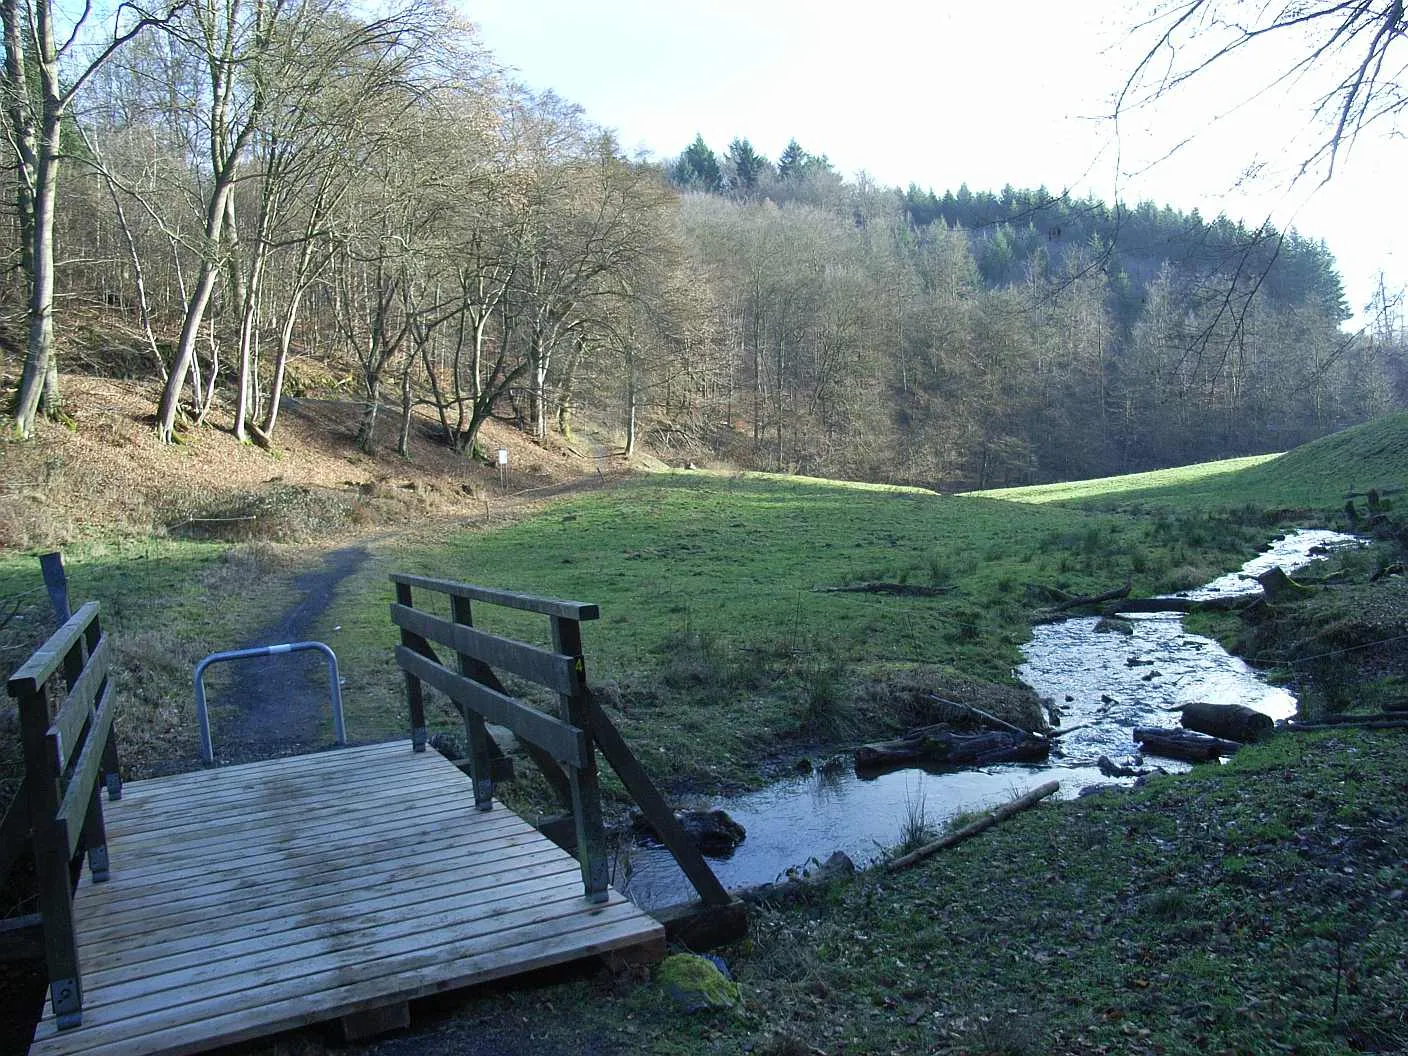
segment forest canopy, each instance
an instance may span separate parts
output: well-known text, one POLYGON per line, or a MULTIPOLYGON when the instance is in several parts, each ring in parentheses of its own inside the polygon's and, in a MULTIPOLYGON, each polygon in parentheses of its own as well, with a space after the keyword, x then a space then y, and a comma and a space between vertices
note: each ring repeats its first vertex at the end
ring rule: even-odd
POLYGON ((505 80, 468 26, 435 0, 420 0, 375 17, 341 0, 211 0, 108 26, 109 50, 43 35, 46 0, 5 0, 6 222, 12 234, 0 300, 6 388, 19 392, 13 428, 26 435, 25 395, 46 414, 63 414, 60 365, 76 367, 75 322, 96 313, 110 320, 103 361, 151 380, 158 431, 165 439, 202 422, 272 445, 281 401, 305 361, 363 405, 358 444, 407 446, 409 431, 426 418, 445 443, 471 456, 483 421, 506 417, 536 436, 570 431, 582 413, 615 425, 628 449, 642 436, 666 452, 754 467, 952 487, 1090 476, 1287 447, 1405 403, 1402 322, 1386 311, 1372 333, 1342 333, 1348 313, 1333 257, 1319 240, 1145 202, 1128 206, 1041 188, 983 191, 880 187, 863 176, 851 180, 793 139, 771 160, 741 136, 717 153, 700 135, 664 163, 631 157, 574 105, 505 80), (57 145, 53 172, 41 166, 45 135, 57 145), (50 309, 38 310, 47 268, 50 309))

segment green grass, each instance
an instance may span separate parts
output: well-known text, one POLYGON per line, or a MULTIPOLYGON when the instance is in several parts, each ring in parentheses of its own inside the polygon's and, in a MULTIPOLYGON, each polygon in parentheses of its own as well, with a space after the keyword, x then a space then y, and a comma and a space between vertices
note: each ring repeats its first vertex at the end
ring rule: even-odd
POLYGON ((1350 493, 1375 489, 1389 496, 1408 486, 1408 412, 1400 412, 1328 436, 1281 455, 1256 456, 1111 478, 973 493, 1025 503, 1070 503, 1098 509, 1192 509, 1211 510, 1249 506, 1303 516, 1308 511, 1331 512, 1340 510, 1350 493))
MULTIPOLYGON (((78 544, 64 551, 71 607, 97 599, 105 630, 113 632, 120 692, 117 722, 128 776, 147 776, 154 768, 195 759, 196 741, 192 677, 196 662, 209 652, 236 647, 295 600, 289 581, 293 573, 319 558, 314 552, 268 544, 230 544, 115 538, 78 544)), ((18 606, 15 616, 0 631, 0 663, 7 675, 54 631, 55 622, 35 556, 0 552, 0 598, 10 599, 4 611, 18 606)), ((12 711, 0 709, 0 782, 19 771, 11 730, 12 711)), ((218 688, 218 676, 209 681, 218 688)))
MULTIPOLYGON (((1219 514, 1134 518, 1068 508, 761 476, 725 477, 694 473, 643 477, 609 490, 566 499, 530 520, 489 532, 459 532, 436 545, 398 552, 395 566, 408 571, 599 604, 602 618, 583 627, 589 679, 612 683, 623 729, 655 772, 700 788, 758 784, 762 759, 789 744, 886 734, 921 716, 897 708, 887 682, 923 671, 935 692, 945 683, 1010 684, 1034 605, 1026 596, 1027 584, 1051 585, 1077 593, 1104 589, 1129 579, 1140 594, 1201 582, 1255 553, 1273 533, 1263 525, 1219 514), (941 596, 911 597, 827 590, 872 581, 951 588, 941 596)), ((386 564, 351 580, 334 614, 349 682, 371 704, 355 723, 375 725, 395 710, 378 702, 399 699, 399 680, 388 659, 386 564)), ((474 618, 485 629, 547 643, 546 619, 480 604, 474 618)))
MULTIPOLYGON (((1145 492, 1155 489, 1171 488, 1185 490, 1192 484, 1242 471, 1281 457, 1277 454, 1264 454, 1145 472, 1051 484, 976 491, 969 495, 1036 504, 1059 502, 1078 502, 1131 492, 1145 492)), ((1218 486, 1223 481, 1212 481, 1218 486)))

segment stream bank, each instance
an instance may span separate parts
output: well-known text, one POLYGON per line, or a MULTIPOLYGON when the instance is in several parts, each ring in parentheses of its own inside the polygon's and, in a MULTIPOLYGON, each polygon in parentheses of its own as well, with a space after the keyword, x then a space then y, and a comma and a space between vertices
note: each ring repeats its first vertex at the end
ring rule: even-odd
MULTIPOLYGON (((1286 689, 1266 684, 1254 670, 1210 639, 1185 631, 1178 613, 1149 613, 1128 616, 1130 634, 1101 631, 1096 617, 1081 617, 1036 626, 1016 676, 1053 704, 1062 728, 1072 728, 1046 764, 1012 764, 928 773, 914 768, 861 778, 848 762, 833 761, 810 774, 783 780, 755 793, 712 801, 709 807, 727 811, 748 833, 731 857, 710 860, 724 886, 733 889, 760 885, 808 867, 841 849, 859 865, 876 860, 917 824, 935 829, 960 812, 984 809, 1052 779, 1061 781, 1060 797, 1069 799, 1098 784, 1133 784, 1135 777, 1111 778, 1099 768, 1101 756, 1135 770, 1187 771, 1189 764, 1137 757, 1130 731, 1137 726, 1173 727, 1179 705, 1195 701, 1245 704, 1278 720, 1292 716, 1297 701, 1286 689)), ((1291 573, 1334 547, 1360 545, 1353 537, 1317 530, 1291 533, 1239 569, 1181 597, 1201 598, 1259 591, 1255 576, 1274 566, 1291 573)), ((667 852, 650 844, 624 847, 615 882, 642 906, 657 907, 688 899, 692 891, 667 852)))

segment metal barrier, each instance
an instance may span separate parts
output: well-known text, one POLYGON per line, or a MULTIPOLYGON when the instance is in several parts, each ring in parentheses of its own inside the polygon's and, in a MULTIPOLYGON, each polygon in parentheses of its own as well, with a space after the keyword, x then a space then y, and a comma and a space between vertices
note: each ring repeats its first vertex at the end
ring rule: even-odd
POLYGON ((298 651, 315 650, 324 654, 327 660, 336 744, 346 745, 346 735, 336 655, 329 646, 322 642, 306 641, 212 653, 198 663, 195 670, 195 700, 200 730, 201 750, 202 757, 207 763, 214 762, 214 757, 203 677, 206 669, 214 663, 249 658, 284 654, 298 651))

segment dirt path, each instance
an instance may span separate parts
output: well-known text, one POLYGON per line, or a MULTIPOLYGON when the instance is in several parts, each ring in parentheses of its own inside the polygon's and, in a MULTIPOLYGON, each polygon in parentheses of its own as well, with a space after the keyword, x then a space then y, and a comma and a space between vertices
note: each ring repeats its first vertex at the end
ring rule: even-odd
MULTIPOLYGON (((325 662, 320 654, 307 651, 230 662, 235 674, 234 684, 212 701, 216 710, 233 709, 233 716, 220 724, 213 738, 218 761, 227 763, 302 753, 323 747, 322 721, 330 706, 325 662)), ((364 544, 327 552, 320 566, 296 577, 292 585, 300 600, 238 648, 245 648, 309 640, 317 623, 330 604, 338 585, 371 557, 364 544)))

